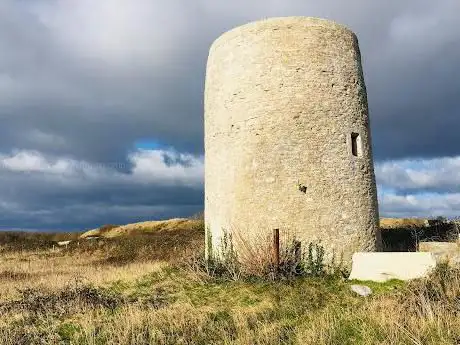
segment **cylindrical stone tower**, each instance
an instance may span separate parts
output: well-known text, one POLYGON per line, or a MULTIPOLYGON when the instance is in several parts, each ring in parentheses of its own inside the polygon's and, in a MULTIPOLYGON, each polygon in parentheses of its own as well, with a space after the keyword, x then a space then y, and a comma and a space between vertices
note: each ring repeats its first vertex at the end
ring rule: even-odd
POLYGON ((205 219, 207 235, 207 250, 217 251, 221 244, 223 233, 236 231, 248 241, 253 241, 276 228, 286 231, 305 243, 321 243, 328 254, 349 261, 354 251, 373 251, 379 248, 378 212, 366 92, 362 71, 360 53, 356 36, 346 27, 327 20, 305 17, 270 18, 247 24, 225 33, 212 44, 208 60, 205 93, 205 219))

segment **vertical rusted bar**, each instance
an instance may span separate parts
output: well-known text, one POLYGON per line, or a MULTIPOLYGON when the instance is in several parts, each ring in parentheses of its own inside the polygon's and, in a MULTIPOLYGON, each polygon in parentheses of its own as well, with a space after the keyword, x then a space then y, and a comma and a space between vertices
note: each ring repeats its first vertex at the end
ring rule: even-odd
POLYGON ((279 229, 274 229, 273 232, 273 263, 277 273, 279 268, 280 262, 280 244, 279 229))

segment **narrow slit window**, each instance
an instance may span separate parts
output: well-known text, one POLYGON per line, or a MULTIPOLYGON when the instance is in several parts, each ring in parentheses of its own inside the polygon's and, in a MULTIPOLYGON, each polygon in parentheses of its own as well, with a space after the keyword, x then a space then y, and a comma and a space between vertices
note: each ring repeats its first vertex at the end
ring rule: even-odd
POLYGON ((353 132, 351 134, 351 151, 353 156, 360 157, 362 153, 361 140, 359 133, 353 132))

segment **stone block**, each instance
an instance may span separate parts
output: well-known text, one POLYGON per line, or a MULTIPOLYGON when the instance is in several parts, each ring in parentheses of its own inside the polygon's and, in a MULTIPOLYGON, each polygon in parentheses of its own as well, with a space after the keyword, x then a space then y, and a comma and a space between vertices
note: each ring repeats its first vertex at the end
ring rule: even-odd
POLYGON ((349 278, 351 280, 367 280, 379 282, 384 282, 392 279, 407 280, 425 277, 436 267, 436 260, 433 254, 428 252, 376 252, 372 253, 364 252, 358 252, 353 255, 352 260, 352 271, 349 278))

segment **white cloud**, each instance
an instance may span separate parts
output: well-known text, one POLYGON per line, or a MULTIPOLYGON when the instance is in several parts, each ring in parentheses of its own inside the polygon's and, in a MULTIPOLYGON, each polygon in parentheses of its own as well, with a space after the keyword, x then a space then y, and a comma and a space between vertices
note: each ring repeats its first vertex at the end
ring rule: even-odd
POLYGON ((414 217, 433 218, 438 216, 453 217, 458 217, 460 214, 460 193, 424 193, 404 195, 397 195, 390 193, 383 193, 379 198, 379 206, 381 216, 400 217, 414 217))
POLYGON ((93 59, 118 66, 122 64, 126 67, 131 63, 143 63, 159 65, 165 62, 170 52, 177 44, 177 39, 186 32, 189 21, 186 15, 186 10, 188 6, 176 1, 165 2, 146 0, 81 0, 75 1, 60 0, 56 1, 41 1, 34 8, 42 23, 50 29, 61 45, 78 57, 93 59))
POLYGON ((146 182, 183 184, 190 185, 202 185, 204 176, 204 163, 202 158, 187 154, 179 153, 173 151, 155 150, 140 150, 130 155, 129 159, 133 163, 132 174, 135 179, 146 182), (169 165, 165 163, 165 157, 177 162, 169 165), (185 163, 185 165, 180 163, 179 162, 185 163))
POLYGON ((37 151, 18 150, 8 154, 0 154, 0 171, 23 173, 40 174, 48 179, 55 178, 62 183, 72 184, 85 183, 85 184, 114 182, 125 183, 146 183, 163 186, 177 186, 202 187, 204 172, 204 163, 202 157, 176 152, 172 150, 138 150, 129 154, 127 158, 133 167, 127 172, 121 172, 117 167, 117 163, 111 164, 104 163, 99 164, 76 160, 64 157, 49 157, 37 151))
POLYGON ((435 217, 439 216, 456 217, 460 216, 460 156, 429 159, 406 159, 382 162, 376 164, 375 169, 379 193, 379 207, 381 215, 396 217, 435 217))
POLYGON ((424 190, 428 189, 435 190, 460 190, 460 156, 455 157, 446 157, 430 159, 409 159, 389 161, 376 164, 375 170, 378 183, 384 187, 392 189, 417 189, 424 190))
POLYGON ((14 172, 42 173, 49 174, 65 174, 72 171, 72 161, 63 159, 52 160, 45 157, 40 153, 36 151, 16 151, 9 155, 0 155, 0 165, 2 169, 14 172))

